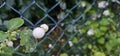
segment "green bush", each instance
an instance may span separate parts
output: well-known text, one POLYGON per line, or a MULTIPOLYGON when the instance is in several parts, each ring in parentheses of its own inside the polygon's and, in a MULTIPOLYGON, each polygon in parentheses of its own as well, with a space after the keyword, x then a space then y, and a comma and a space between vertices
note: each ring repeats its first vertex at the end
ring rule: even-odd
MULTIPOLYGON (((120 25, 119 20, 119 15, 117 14, 119 11, 119 6, 118 0, 110 0, 104 1, 98 0, 96 1, 82 0, 80 3, 79 0, 53 0, 51 3, 51 0, 36 0, 36 3, 42 7, 45 11, 45 12, 36 6, 35 4, 29 7, 24 13, 23 11, 31 2, 31 0, 27 1, 29 0, 24 1, 22 0, 6 0, 6 5, 0 8, 0 56, 15 56, 21 54, 21 55, 32 56, 49 56, 53 55, 66 56, 73 56, 77 55, 82 56, 111 56, 109 55, 115 56, 119 56, 120 54, 120 35, 119 29, 120 25), (53 26, 54 28, 55 23, 60 21, 68 12, 69 14, 69 16, 65 18, 62 22, 59 23, 59 26, 48 35, 46 41, 44 38, 47 36, 43 36, 45 37, 41 39, 37 39, 33 38, 32 32, 32 28, 28 27, 32 25, 22 18, 19 18, 19 16, 23 16, 24 17, 28 20, 34 24, 46 15, 46 11, 48 11, 56 2, 62 2, 50 12, 48 14, 54 19, 52 20, 48 17, 47 17, 39 23, 37 25, 38 27, 40 23, 45 23, 49 25, 49 26, 51 30, 53 26), (20 12, 20 13, 23 12, 23 13, 24 14, 20 15, 7 5, 13 6, 12 7, 14 8, 20 12), (79 3, 79 4, 75 9, 71 10, 69 9, 71 8, 78 3, 79 3), (61 34, 64 33, 63 35, 61 34), (54 45, 55 43, 55 47, 54 45)), ((0 0, 0 5, 3 4, 2 0, 1 2, 0 0)))

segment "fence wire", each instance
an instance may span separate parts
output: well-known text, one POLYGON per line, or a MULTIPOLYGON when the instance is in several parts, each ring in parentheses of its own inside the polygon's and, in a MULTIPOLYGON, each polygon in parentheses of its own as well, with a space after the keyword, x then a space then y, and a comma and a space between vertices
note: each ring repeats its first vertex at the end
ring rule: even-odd
MULTIPOLYGON (((74 45, 70 48, 65 48, 68 47, 70 45, 70 41, 79 34, 79 29, 83 27, 84 27, 84 23, 90 19, 90 17, 83 19, 86 13, 86 11, 90 10, 93 7, 95 7, 96 0, 91 0, 90 2, 90 6, 88 7, 80 8, 81 4, 81 0, 77 0, 73 2, 72 0, 52 0, 27 0, 25 1, 21 0, 21 2, 20 6, 22 6, 22 8, 20 7, 16 7, 18 6, 17 2, 18 4, 17 0, 10 0, 12 1, 6 0, 0 0, 0 13, 2 13, 2 8, 7 8, 7 10, 11 10, 12 11, 12 15, 7 15, 9 16, 5 18, 19 17, 23 19, 27 25, 22 26, 21 28, 27 27, 31 29, 32 29, 40 25, 45 23, 45 24, 49 25, 50 29, 49 30, 43 38, 38 42, 37 46, 39 47, 43 47, 45 45, 49 46, 47 45, 51 44, 52 46, 52 48, 46 48, 39 49, 36 51, 39 56, 47 56, 52 55, 59 56, 60 54, 65 52, 70 54, 69 55, 73 54, 77 55, 81 55, 85 54, 82 52, 84 52, 82 46, 86 43, 82 44, 81 41, 85 41, 83 40, 87 38, 85 38, 83 34, 83 36, 79 36, 77 44, 72 44, 74 45), (76 28, 76 32, 73 31, 73 33, 67 31, 72 31, 72 27, 73 29, 75 25, 79 25, 80 26, 77 30, 76 28), (41 55, 41 54, 43 51, 44 55, 41 55), (12 3, 17 3, 13 5, 12 3), (25 4, 27 5, 22 5, 25 4), (29 14, 24 14, 27 13, 29 14), (37 11, 38 9, 38 13, 37 11), (15 17, 14 15, 15 13, 15 17), (28 1, 30 2, 27 2, 28 1), (61 7, 62 6, 64 7, 61 7), (62 42, 64 43, 61 43, 62 42)), ((24 53, 19 52, 18 50, 20 47, 20 45, 16 46, 14 49, 14 54, 20 56, 26 56, 26 54, 24 53)), ((88 52, 86 51, 88 54, 89 52, 88 50, 88 52)), ((6 20, 11 20, 9 19, 8 19, 6 20)), ((3 27, 2 25, 1 27, 3 27)), ((34 53, 33 51, 32 53, 34 53)), ((20 0, 19 1, 20 3, 20 0)), ((9 14, 9 11, 8 12, 9 14)))

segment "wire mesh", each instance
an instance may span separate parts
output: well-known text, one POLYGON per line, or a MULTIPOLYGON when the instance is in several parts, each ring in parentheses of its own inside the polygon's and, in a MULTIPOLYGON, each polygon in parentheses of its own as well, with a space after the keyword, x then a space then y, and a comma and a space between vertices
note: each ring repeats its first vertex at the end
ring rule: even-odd
MULTIPOLYGON (((29 0, 30 1, 28 2, 25 1, 29 1, 28 0, 24 1, 20 2, 23 3, 23 2, 28 5, 25 5, 21 4, 22 7, 23 5, 23 7, 19 9, 19 7, 14 6, 7 1, 9 0, 0 0, 0 13, 4 7, 7 8, 13 12, 13 15, 9 15, 7 18, 15 17, 19 17, 23 19, 24 19, 24 20, 27 25, 22 26, 21 28, 27 27, 31 29, 32 29, 40 25, 41 24, 45 23, 50 26, 50 29, 49 30, 44 37, 45 38, 43 38, 39 41, 37 45, 38 47, 42 47, 44 48, 42 49, 38 49, 36 48, 37 51, 36 51, 39 56, 41 56, 41 52, 44 52, 45 53, 44 56, 55 55, 55 56, 59 56, 61 54, 59 53, 65 52, 70 54, 68 55, 75 54, 82 55, 84 54, 82 48, 83 50, 82 45, 86 44, 81 43, 81 41, 85 41, 83 40, 87 38, 84 37, 84 34, 83 36, 79 36, 78 41, 78 43, 76 44, 72 44, 74 45, 70 48, 66 48, 68 45, 69 47, 69 42, 75 37, 78 35, 79 35, 79 29, 83 27, 84 27, 84 23, 90 19, 91 18, 87 18, 83 19, 85 15, 87 10, 92 9, 90 8, 95 7, 96 0, 92 0, 90 3, 90 6, 86 8, 80 8, 79 10, 79 8, 81 4, 81 0, 76 0, 76 2, 71 2, 72 0, 67 1, 67 0, 66 1, 68 2, 62 2, 65 0, 57 0, 59 1, 55 0, 54 1, 48 0, 29 0), (81 26, 77 29, 76 28, 76 32, 70 33, 69 34, 68 29, 72 30, 70 28, 74 28, 75 25, 81 26), (52 46, 52 48, 45 47, 45 48, 43 47, 44 45, 48 46, 50 43, 52 46), (27 17, 25 13, 31 13, 30 17, 27 17), (67 3, 66 7, 67 5, 68 7, 64 9, 64 3, 67 3), (62 4, 63 8, 59 6, 62 4), (12 16, 15 14, 17 14, 16 16, 12 16), (73 3, 75 4, 70 4, 68 3, 73 3), (64 41, 63 42, 63 43, 60 42, 64 41), (63 14, 61 13, 64 12, 63 14), (58 15, 61 14, 63 15, 58 15), (37 20, 36 18, 37 16, 37 20), (40 11, 37 11, 38 10, 40 11), (43 15, 40 15, 41 14, 43 15), (44 51, 41 51, 42 50, 44 51)), ((14 48, 14 54, 22 56, 26 56, 26 54, 24 53, 19 52, 18 50, 20 47, 20 45, 19 45, 14 48)), ((12 3, 19 3, 15 1, 15 2, 12 3)), ((89 53, 89 52, 90 51, 86 52, 89 53)), ((19 4, 14 4, 17 5, 19 4)), ((14 0, 10 0, 12 1, 14 0)), ((1 27, 3 27, 2 25, 1 27)), ((32 53, 34 53, 33 51, 32 53)), ((18 37, 19 39, 19 36, 18 37)))

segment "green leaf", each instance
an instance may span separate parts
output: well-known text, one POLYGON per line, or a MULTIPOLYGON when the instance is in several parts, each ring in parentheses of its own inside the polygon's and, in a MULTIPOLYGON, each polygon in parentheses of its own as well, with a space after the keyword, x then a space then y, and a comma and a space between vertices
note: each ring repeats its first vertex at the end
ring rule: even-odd
POLYGON ((94 56, 107 56, 102 52, 96 52, 95 51, 94 56))
POLYGON ((84 24, 86 25, 90 25, 92 22, 93 21, 88 21, 84 24))
POLYGON ((10 35, 2 31, 0 31, 0 42, 2 42, 10 35))
POLYGON ((85 13, 89 12, 91 10, 92 6, 89 4, 88 3, 89 7, 88 5, 84 12, 85 13))
POLYGON ((72 41, 74 43, 78 43, 78 40, 75 36, 72 41))
POLYGON ((111 26, 112 30, 114 30, 115 32, 116 29, 115 25, 113 25, 111 26))
POLYGON ((117 38, 118 43, 120 44, 120 38, 117 38))
POLYGON ((88 44, 88 48, 91 49, 92 47, 92 45, 90 44, 88 44))
POLYGON ((100 25, 108 26, 107 25, 109 24, 109 20, 105 18, 104 18, 100 21, 100 25))
POLYGON ((25 30, 21 31, 20 37, 21 41, 20 39, 20 44, 21 46, 25 45, 30 42, 30 36, 32 32, 31 30, 25 30))
POLYGON ((96 22, 93 22, 91 26, 93 27, 91 28, 96 28, 100 25, 96 22))
POLYGON ((97 43, 104 44, 105 40, 104 38, 101 38, 97 40, 99 42, 97 43))
POLYGON ((110 46, 114 47, 120 44, 119 43, 117 40, 118 39, 114 39, 109 41, 110 45, 110 46))
POLYGON ((118 43, 117 39, 112 39, 114 40, 109 40, 106 44, 105 46, 108 51, 109 51, 113 50, 111 49, 119 45, 119 41, 118 43))
POLYGON ((2 50, 4 53, 1 54, 4 56, 12 56, 12 55, 14 52, 14 48, 12 47, 3 47, 2 50))
POLYGON ((112 39, 108 41, 105 46, 108 51, 109 51, 113 50, 111 49, 119 45, 119 41, 118 43, 117 39, 112 39))
POLYGON ((81 48, 86 49, 88 48, 88 44, 84 44, 86 45, 82 45, 84 46, 81 48))
POLYGON ((24 24, 24 20, 20 18, 13 18, 8 22, 7 26, 8 30, 12 30, 16 29, 24 24))
POLYGON ((111 52, 112 47, 112 45, 111 47, 109 43, 107 43, 106 42, 105 47, 109 53, 110 50, 111 52))
POLYGON ((112 31, 109 35, 109 38, 112 39, 116 39, 117 38, 117 34, 113 32, 112 31))
POLYGON ((101 25, 100 30, 105 32, 105 30, 106 32, 108 28, 106 26, 102 26, 101 25))
POLYGON ((94 33, 95 37, 99 38, 97 37, 99 37, 105 34, 103 33, 105 32, 100 31, 99 29, 95 29, 94 31, 95 35, 94 33))
POLYGON ((68 56, 68 54, 66 53, 61 53, 60 56, 68 56))
POLYGON ((115 15, 114 13, 110 13, 110 17, 112 18, 116 16, 115 15))
POLYGON ((120 37, 120 32, 115 33, 119 36, 117 37, 120 37))
POLYGON ((79 30, 80 32, 81 33, 85 33, 87 31, 85 30, 87 29, 83 28, 79 30))
POLYGON ((25 47, 25 52, 27 52, 25 53, 34 51, 34 49, 35 49, 37 44, 35 43, 37 42, 29 37, 32 35, 32 30, 23 30, 22 32, 21 30, 20 39, 20 45, 25 47))

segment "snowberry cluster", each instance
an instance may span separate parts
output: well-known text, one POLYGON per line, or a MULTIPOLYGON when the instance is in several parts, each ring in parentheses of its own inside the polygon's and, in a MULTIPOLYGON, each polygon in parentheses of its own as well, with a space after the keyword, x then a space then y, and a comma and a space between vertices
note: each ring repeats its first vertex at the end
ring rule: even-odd
POLYGON ((43 37, 48 30, 49 29, 48 25, 44 24, 40 25, 40 27, 36 27, 33 31, 33 36, 38 39, 43 37))

